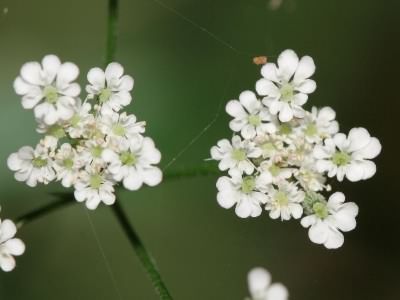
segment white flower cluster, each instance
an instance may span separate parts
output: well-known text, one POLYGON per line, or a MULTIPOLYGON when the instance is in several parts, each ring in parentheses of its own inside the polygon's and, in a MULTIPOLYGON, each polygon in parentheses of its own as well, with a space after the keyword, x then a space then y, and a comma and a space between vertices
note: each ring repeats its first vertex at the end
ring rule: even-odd
POLYGON ((283 284, 279 283, 275 283, 271 284, 271 275, 266 269, 259 267, 251 269, 248 275, 248 285, 251 297, 252 298, 246 298, 246 300, 287 300, 289 296, 288 290, 283 284))
POLYGON ((71 62, 61 63, 57 56, 47 54, 41 62, 29 62, 23 65, 19 76, 14 83, 15 92, 22 97, 22 106, 27 109, 33 109, 38 125, 37 131, 45 135, 36 147, 24 146, 17 152, 10 155, 8 159, 8 167, 14 171, 16 180, 25 181, 27 185, 33 187, 40 183, 47 184, 52 181, 60 181, 64 187, 74 187, 76 201, 85 202, 88 209, 95 209, 102 202, 110 206, 115 201, 114 186, 120 181, 126 189, 137 190, 144 184, 155 186, 162 181, 162 171, 154 165, 160 162, 161 154, 156 148, 152 139, 142 135, 145 131, 145 122, 137 122, 136 117, 120 110, 131 102, 131 93, 134 82, 132 77, 124 74, 123 66, 114 62, 109 64, 104 71, 99 68, 92 68, 87 75, 89 83, 86 87, 88 95, 83 102, 79 99, 80 87, 75 81, 79 73, 78 67, 71 62))
POLYGON ((0 267, 3 271, 7 272, 11 271, 15 268, 16 264, 15 260, 13 256, 18 256, 22 255, 25 251, 25 246, 23 242, 19 239, 14 237, 17 231, 16 226, 13 221, 7 219, 3 220, 0 219, 0 267))
POLYGON ((228 171, 228 176, 220 177, 217 182, 218 193, 217 198, 219 204, 226 209, 236 206, 235 213, 242 218, 261 216, 263 208, 267 210, 271 218, 285 220, 302 218, 301 223, 304 227, 310 227, 309 236, 312 241, 328 248, 339 248, 343 243, 343 232, 355 229, 358 206, 354 203, 344 203, 345 197, 341 192, 333 193, 327 201, 323 193, 332 190, 327 179, 335 177, 341 182, 345 177, 352 182, 370 178, 376 173, 376 167, 372 160, 381 152, 381 145, 376 137, 371 137, 365 128, 352 128, 347 136, 339 132, 334 110, 329 107, 318 109, 314 106, 309 112, 302 107, 308 101, 308 95, 316 89, 316 83, 310 78, 315 70, 313 59, 307 55, 299 59, 293 50, 286 50, 278 57, 278 64, 266 63, 261 70, 263 78, 257 81, 256 90, 259 96, 249 90, 240 93, 239 100, 230 100, 226 106, 226 112, 234 118, 229 125, 234 134, 232 140, 224 139, 211 148, 211 157, 219 162, 219 170, 228 171))

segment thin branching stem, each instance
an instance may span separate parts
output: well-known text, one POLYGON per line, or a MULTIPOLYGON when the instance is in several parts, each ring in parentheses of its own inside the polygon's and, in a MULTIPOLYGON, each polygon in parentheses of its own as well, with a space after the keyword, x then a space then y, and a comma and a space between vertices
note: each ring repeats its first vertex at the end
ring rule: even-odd
POLYGON ((164 283, 162 279, 159 271, 156 265, 155 261, 151 255, 146 249, 143 243, 134 228, 130 223, 128 218, 123 209, 118 201, 112 206, 113 211, 117 218, 122 228, 130 242, 136 253, 140 261, 152 283, 154 288, 160 299, 165 300, 171 300, 173 299, 164 283))

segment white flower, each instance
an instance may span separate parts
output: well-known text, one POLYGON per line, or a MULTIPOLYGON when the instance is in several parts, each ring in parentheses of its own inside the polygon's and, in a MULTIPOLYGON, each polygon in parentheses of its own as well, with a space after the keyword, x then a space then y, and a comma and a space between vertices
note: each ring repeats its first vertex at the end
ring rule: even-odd
POLYGON ((15 224, 11 220, 5 219, 7 220, 0 220, 0 267, 3 271, 7 272, 11 271, 15 268, 16 264, 15 260, 13 256, 18 256, 23 254, 25 250, 25 246, 23 242, 19 239, 14 237, 17 231, 15 224))
POLYGON ((354 202, 344 203, 345 199, 344 193, 337 192, 331 195, 327 203, 319 202, 313 205, 314 214, 304 217, 301 221, 302 226, 306 228, 310 227, 308 234, 311 241, 318 244, 322 244, 329 249, 335 249, 341 247, 344 241, 344 235, 339 231, 347 232, 353 230, 356 226, 356 222, 355 218, 358 214, 358 207, 354 202))
POLYGON ((107 205, 111 205, 115 202, 116 198, 114 192, 113 182, 107 178, 106 174, 99 172, 95 168, 87 170, 81 172, 77 181, 74 186, 75 188, 74 194, 75 198, 78 202, 85 202, 87 208, 92 210, 96 209, 101 202, 107 205))
POLYGON ((308 94, 312 93, 316 88, 316 82, 308 78, 315 73, 315 67, 313 59, 308 56, 303 56, 300 60, 293 50, 285 50, 278 56, 278 67, 273 63, 267 63, 261 68, 261 74, 265 77, 256 82, 256 89, 258 94, 264 96, 263 102, 269 109, 271 114, 275 115, 279 113, 279 120, 283 122, 289 121, 294 117, 303 117, 304 113, 302 106, 307 102, 308 94))
POLYGON ((338 132, 339 128, 338 123, 335 119, 336 115, 332 108, 328 107, 324 107, 318 110, 316 107, 313 107, 311 113, 307 112, 304 119, 302 119, 303 123, 300 128, 304 133, 306 140, 311 143, 318 143, 323 139, 331 137, 334 134, 338 132))
POLYGON ((252 158, 256 158, 262 156, 262 151, 260 148, 256 147, 255 143, 245 140, 242 141, 239 136, 233 136, 232 140, 232 144, 226 139, 221 140, 216 144, 218 145, 211 148, 211 157, 215 160, 219 160, 219 169, 224 171, 229 169, 229 173, 234 172, 237 170, 241 173, 245 173, 249 175, 253 173, 254 169, 254 165, 251 161, 252 158))
POLYGON ((113 62, 108 65, 104 71, 99 68, 93 68, 88 72, 87 77, 90 84, 86 86, 86 90, 89 94, 89 97, 96 97, 101 105, 101 112, 104 114, 108 114, 114 111, 118 111, 123 107, 128 105, 131 101, 131 97, 130 92, 133 88, 134 82, 133 78, 128 75, 123 75, 124 69, 120 64, 113 62))
POLYGON ((38 182, 46 184, 55 179, 56 174, 53 168, 53 161, 52 157, 57 143, 56 139, 49 136, 46 136, 36 147, 35 149, 29 146, 24 146, 17 152, 12 154, 8 157, 7 164, 10 169, 16 172, 14 176, 17 181, 25 181, 28 186, 35 187, 38 182))
POLYGON ((140 134, 145 132, 145 122, 136 122, 136 116, 132 114, 128 115, 124 111, 122 114, 112 113, 102 116, 99 122, 101 129, 103 133, 110 137, 119 139, 124 138, 128 139, 137 138, 140 134))
POLYGON ((228 124, 234 132, 240 132, 244 139, 250 139, 265 132, 272 133, 276 131, 276 126, 272 123, 270 123, 271 117, 268 111, 256 97, 254 93, 250 91, 245 91, 240 94, 239 100, 232 100, 227 103, 226 108, 227 113, 235 118, 228 124))
POLYGON ((75 184, 79 174, 80 169, 85 165, 80 159, 75 149, 68 143, 63 143, 55 155, 54 168, 57 174, 57 180, 61 181, 61 184, 65 187, 70 187, 75 184))
POLYGON ((263 173, 259 176, 247 176, 243 177, 237 172, 235 172, 229 177, 224 176, 219 178, 216 185, 218 190, 217 201, 221 207, 228 209, 236 205, 235 212, 240 218, 254 217, 258 217, 262 211, 261 204, 266 203, 267 197, 264 193, 259 191, 266 188, 267 185, 271 183, 271 179, 267 174, 263 173))
POLYGON ((87 102, 83 102, 79 99, 77 99, 77 102, 74 108, 74 113, 72 117, 68 121, 68 126, 66 130, 71 138, 79 138, 83 137, 87 138, 91 128, 95 124, 95 120, 94 115, 90 113, 91 109, 91 105, 87 102))
POLYGON ((109 163, 108 170, 116 181, 122 181, 125 188, 129 190, 138 190, 144 183, 150 186, 158 185, 162 180, 162 174, 161 170, 153 165, 159 163, 161 159, 161 154, 159 150, 155 148, 153 140, 148 137, 137 139, 121 140, 118 146, 118 151, 116 152, 109 149, 105 149, 102 156, 105 161, 109 163))
POLYGON ((301 203, 304 199, 304 192, 298 189, 295 184, 283 181, 278 184, 276 188, 272 186, 269 188, 267 196, 266 209, 270 211, 269 216, 273 219, 281 218, 281 220, 288 220, 292 217, 296 219, 300 218, 302 216, 303 210, 301 203))
POLYGON ((80 94, 80 86, 73 82, 78 77, 79 71, 78 67, 74 64, 69 62, 61 63, 58 57, 54 55, 46 55, 43 59, 41 64, 37 62, 29 62, 23 65, 21 69, 20 76, 15 79, 14 88, 17 94, 22 96, 22 104, 25 109, 34 109, 35 116, 39 121, 49 125, 55 124, 59 120, 66 120, 72 117, 73 113, 73 107, 75 103, 75 98, 80 94))
POLYGON ((314 150, 314 156, 317 160, 316 167, 319 172, 327 172, 328 177, 332 177, 336 176, 339 181, 342 181, 345 175, 348 180, 353 181, 365 180, 370 178, 376 173, 376 167, 375 163, 369 160, 376 157, 381 152, 381 145, 378 139, 374 137, 371 137, 367 130, 363 128, 354 128, 350 130, 347 139, 345 134, 339 133, 335 135, 332 139, 326 139, 324 146, 317 145, 314 150))
POLYGON ((251 300, 288 300, 288 290, 283 284, 279 283, 275 283, 271 284, 271 276, 269 272, 265 269, 260 267, 258 267, 251 270, 248 275, 248 285, 251 297, 251 300))
POLYGON ((281 167, 276 162, 275 164, 273 160, 266 160, 262 162, 261 163, 259 169, 262 172, 268 173, 271 177, 272 179, 272 183, 277 184, 288 179, 292 176, 294 169, 292 168, 285 167, 281 167))
POLYGON ((322 174, 315 170, 315 160, 309 157, 304 160, 300 168, 294 172, 294 176, 305 190, 318 191, 325 189, 330 190, 330 185, 325 185, 326 179, 322 174))

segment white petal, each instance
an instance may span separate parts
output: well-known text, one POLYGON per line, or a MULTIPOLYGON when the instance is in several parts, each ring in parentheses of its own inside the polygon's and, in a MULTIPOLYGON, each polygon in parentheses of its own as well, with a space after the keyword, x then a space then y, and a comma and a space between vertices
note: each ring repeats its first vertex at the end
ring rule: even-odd
POLYGON ((121 81, 119 87, 120 90, 123 91, 128 91, 128 92, 132 90, 134 85, 134 81, 132 77, 128 75, 124 75, 123 77, 122 75, 121 81))
POLYGON ((297 82, 297 84, 302 82, 313 75, 315 71, 315 65, 313 59, 309 56, 303 56, 300 60, 296 71, 293 80, 296 85, 297 82))
POLYGON ((279 71, 280 75, 288 82, 295 72, 298 66, 299 60, 297 54, 292 50, 289 49, 284 51, 279 55, 277 62, 278 60, 279 71))
POLYGON ((145 183, 150 186, 155 186, 159 184, 162 180, 162 173, 160 169, 155 167, 151 167, 153 168, 150 168, 143 170, 142 174, 144 183, 145 183))
POLYGON ((137 190, 142 186, 143 182, 140 176, 136 173, 134 174, 132 174, 125 178, 124 177, 123 183, 124 187, 129 190, 137 190))
POLYGON ((271 276, 269 272, 263 268, 254 268, 249 272, 248 277, 248 285, 250 293, 252 297, 253 298, 257 299, 264 295, 270 285, 271 281, 271 276))
POLYGON ((344 237, 342 233, 338 231, 336 231, 330 230, 328 239, 327 240, 324 244, 325 247, 329 249, 336 249, 342 246, 344 242, 344 237))
POLYGON ((241 93, 239 97, 240 102, 246 109, 249 113, 253 113, 256 111, 254 110, 259 110, 261 103, 256 97, 256 96, 253 92, 249 91, 245 91, 241 93))
POLYGON ((35 85, 43 85, 44 83, 41 77, 41 65, 37 62, 28 62, 23 65, 21 69, 21 75, 24 80, 29 83, 35 85))
POLYGON ((346 167, 346 175, 347 179, 353 182, 355 182, 363 179, 364 175, 364 169, 362 165, 362 163, 352 162, 351 164, 346 167))
POLYGON ((47 55, 42 59, 42 63, 43 69, 47 76, 47 84, 51 84, 54 80, 61 64, 61 63, 58 57, 54 55, 47 55))
POLYGON ((370 143, 371 139, 370 135, 366 129, 364 128, 354 128, 352 129, 351 129, 348 135, 348 139, 350 143, 349 147, 349 151, 351 152, 359 150, 365 147, 370 143))
POLYGON ((23 254, 25 250, 25 244, 19 239, 10 239, 12 240, 8 240, 4 245, 8 248, 8 251, 11 255, 18 256, 23 254))
POLYGON ((277 300, 287 300, 289 295, 288 291, 286 287, 280 283, 273 283, 269 288, 266 294, 266 299, 277 300))
POLYGON ((62 88, 66 85, 73 81, 77 78, 79 74, 79 70, 77 66, 75 64, 68 62, 66 62, 61 65, 57 75, 57 87, 62 88))
POLYGON ((17 230, 15 224, 10 220, 6 219, 1 222, 0 229, 0 243, 1 243, 15 236, 17 230))
POLYGON ((240 217, 241 218, 246 218, 250 216, 252 212, 252 206, 249 200, 247 199, 241 199, 237 205, 236 206, 235 211, 236 215, 240 217))
POLYGON ((250 139, 254 137, 255 137, 256 133, 255 127, 252 125, 246 125, 242 128, 241 133, 244 139, 250 139))
POLYGON ((106 79, 108 83, 111 81, 121 77, 123 74, 123 68, 119 63, 113 62, 106 67, 105 74, 106 79))
POLYGON ((326 224, 322 221, 318 220, 315 224, 310 227, 308 234, 311 241, 318 244, 322 244, 326 242, 330 233, 329 232, 330 230, 326 224))
POLYGON ((97 67, 94 68, 90 69, 87 75, 87 79, 91 85, 92 84, 96 89, 101 89, 105 87, 105 76, 104 71, 97 67))
POLYGON ((363 179, 365 180, 370 178, 375 175, 376 171, 376 166, 374 162, 370 161, 364 161, 362 162, 362 166, 364 170, 364 172, 363 179))
POLYGON ((245 118, 247 117, 247 113, 244 111, 243 107, 238 100, 232 100, 228 102, 226 106, 226 112, 231 116, 235 118, 245 118))
POLYGON ((302 93, 308 94, 313 93, 316 89, 316 83, 314 80, 308 79, 304 81, 297 86, 296 86, 295 90, 299 91, 302 93))
POLYGON ((286 122, 290 121, 293 117, 293 112, 291 108, 288 103, 283 103, 281 109, 279 113, 279 120, 282 122, 286 122))
POLYGON ((266 63, 261 69, 261 73, 263 77, 271 81, 278 82, 279 80, 277 74, 278 73, 277 70, 276 65, 273 63, 266 63))
POLYGON ((378 139, 374 137, 372 137, 367 145, 356 152, 355 155, 357 158, 368 159, 372 159, 379 155, 379 154, 381 151, 382 147, 378 139))
POLYGON ((267 79, 263 78, 256 82, 256 90, 259 95, 264 96, 268 96, 275 97, 279 96, 280 92, 277 86, 271 81, 267 79))
POLYGON ((0 257, 0 266, 3 271, 7 272, 12 271, 15 267, 16 266, 15 259, 10 255, 2 255, 4 256, 0 257))

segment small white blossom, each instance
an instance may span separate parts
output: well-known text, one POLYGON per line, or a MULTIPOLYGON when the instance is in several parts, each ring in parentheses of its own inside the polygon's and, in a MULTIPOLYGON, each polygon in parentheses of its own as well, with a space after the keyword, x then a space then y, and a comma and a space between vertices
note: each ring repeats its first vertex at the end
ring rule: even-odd
POLYGON ((327 203, 319 202, 313 205, 314 214, 304 217, 301 221, 302 226, 306 228, 310 227, 308 233, 310 240, 317 244, 322 244, 329 249, 335 249, 341 247, 344 242, 344 237, 341 231, 346 232, 353 230, 356 226, 356 217, 358 214, 358 206, 352 202, 344 203, 345 199, 344 193, 336 192, 330 196, 327 203))
POLYGON ((23 254, 25 250, 25 244, 19 239, 14 237, 17 231, 17 229, 13 221, 7 219, 3 220, 0 219, 0 267, 3 271, 7 272, 11 271, 15 268, 16 264, 15 260, 13 256, 19 256, 23 254))
POLYGON ((226 139, 221 140, 216 144, 218 145, 211 148, 211 157, 215 160, 219 161, 219 169, 224 171, 229 169, 229 173, 238 171, 241 173, 252 174, 255 168, 253 163, 251 161, 252 158, 256 158, 261 156, 262 152, 260 148, 256 147, 255 143, 247 140, 243 140, 243 142, 239 136, 233 136, 232 140, 232 144, 226 139))
POLYGON ((260 267, 258 267, 251 270, 248 275, 248 285, 251 297, 251 298, 247 300, 287 300, 289 295, 287 288, 283 284, 279 283, 275 283, 271 284, 271 276, 269 272, 265 269, 260 267))
POLYGON ((132 114, 129 115, 124 112, 122 114, 112 113, 102 116, 99 122, 102 132, 109 137, 117 139, 117 143, 121 138, 126 139, 137 139, 138 135, 139 135, 145 132, 145 122, 137 122, 136 116, 132 114))
POLYGON ((87 102, 82 102, 79 98, 74 108, 74 113, 72 117, 68 121, 69 125, 66 130, 71 138, 82 138, 80 137, 88 138, 88 134, 91 127, 93 127, 95 123, 95 119, 94 115, 90 113, 92 108, 91 104, 87 102))
POLYGON ((74 187, 75 187, 74 195, 76 200, 79 202, 85 202, 87 208, 92 210, 96 209, 101 202, 107 205, 112 205, 115 201, 116 198, 114 192, 113 181, 109 180, 105 174, 93 168, 92 170, 85 170, 80 172, 79 177, 74 187))
POLYGON ((59 120, 67 120, 73 116, 73 109, 76 99, 80 92, 80 86, 73 82, 77 77, 79 73, 78 67, 74 64, 69 62, 61 63, 58 57, 54 55, 48 55, 43 58, 42 63, 34 62, 29 62, 23 65, 21 69, 20 76, 15 79, 14 88, 17 94, 22 96, 22 104, 25 109, 34 109, 34 114, 38 121, 43 122, 48 125, 54 124, 59 120))
POLYGON ((102 156, 105 161, 109 163, 108 170, 116 181, 122 181, 125 188, 129 190, 138 190, 144 183, 150 186, 158 185, 162 179, 162 171, 153 165, 160 162, 161 158, 161 154, 159 150, 155 148, 153 140, 148 137, 141 139, 121 140, 119 144, 116 152, 109 149, 105 150, 102 156))
POLYGON ((63 143, 60 147, 55 155, 54 166, 57 176, 57 180, 62 182, 60 183, 65 187, 70 187, 75 184, 79 174, 80 170, 84 165, 84 163, 79 157, 76 150, 68 143, 63 143))
POLYGON ((272 186, 269 187, 267 195, 267 200, 265 208, 269 211, 269 216, 274 219, 280 218, 283 222, 283 220, 288 220, 292 217, 296 219, 300 218, 302 216, 303 210, 301 203, 304 199, 304 192, 298 189, 295 184, 283 181, 278 184, 276 188, 272 186))
POLYGON ((56 175, 53 169, 53 157, 56 144, 56 139, 48 136, 38 144, 35 149, 29 146, 24 146, 17 152, 12 154, 8 157, 7 164, 10 169, 16 172, 14 176, 17 181, 26 182, 27 185, 34 188, 38 182, 46 184, 55 179, 56 175))
POLYGON ((134 81, 132 77, 128 75, 123 75, 124 71, 123 67, 118 63, 113 62, 108 65, 104 71, 99 68, 92 68, 88 73, 87 78, 90 84, 85 87, 90 97, 96 97, 101 105, 101 112, 104 114, 109 114, 114 111, 117 112, 130 103, 132 98, 130 92, 133 89, 134 81))
POLYGON ((340 133, 336 134, 332 139, 326 139, 324 145, 317 145, 314 150, 314 156, 317 160, 316 167, 319 172, 327 172, 328 177, 332 177, 336 176, 339 181, 342 181, 345 176, 348 180, 353 181, 365 180, 371 178, 376 172, 376 164, 370 160, 376 157, 381 152, 381 145, 378 139, 374 137, 371 137, 367 130, 363 128, 353 128, 349 133, 347 138, 345 134, 340 133))
POLYGON ((289 121, 294 117, 303 117, 304 113, 302 106, 307 102, 308 94, 312 93, 316 88, 316 82, 308 78, 315 73, 315 67, 313 59, 308 56, 303 56, 300 60, 293 50, 285 50, 278 56, 278 67, 273 63, 267 63, 261 68, 261 74, 265 77, 256 82, 256 90, 259 95, 264 96, 263 103, 268 107, 271 114, 275 115, 279 113, 279 120, 283 122, 289 121))
POLYGON ((253 92, 249 91, 245 91, 240 94, 239 100, 232 100, 227 103, 226 108, 227 113, 235 118, 228 124, 234 132, 241 132, 242 138, 249 139, 266 132, 271 133, 275 132, 276 128, 275 124, 271 123, 271 116, 269 113, 267 108, 258 100, 253 92))
POLYGON ((216 185, 218 190, 217 199, 218 202, 221 207, 228 209, 236 205, 235 212, 240 218, 257 217, 261 214, 262 210, 261 205, 266 203, 267 197, 261 190, 265 189, 271 182, 271 178, 267 174, 263 173, 259 176, 248 176, 242 177, 238 172, 234 172, 230 177, 224 176, 219 178, 216 185))
POLYGON ((314 106, 309 114, 307 111, 305 116, 302 120, 302 124, 299 128, 304 131, 304 135, 308 142, 313 143, 318 143, 323 139, 328 138, 337 133, 339 129, 338 123, 335 119, 336 115, 332 108, 328 107, 324 107, 319 110, 314 106))
POLYGON ((277 184, 281 182, 285 181, 291 177, 295 169, 291 168, 283 167, 279 166, 279 164, 274 162, 271 160, 266 160, 262 162, 261 163, 259 169, 262 172, 268 173, 271 177, 272 179, 272 183, 277 184))

